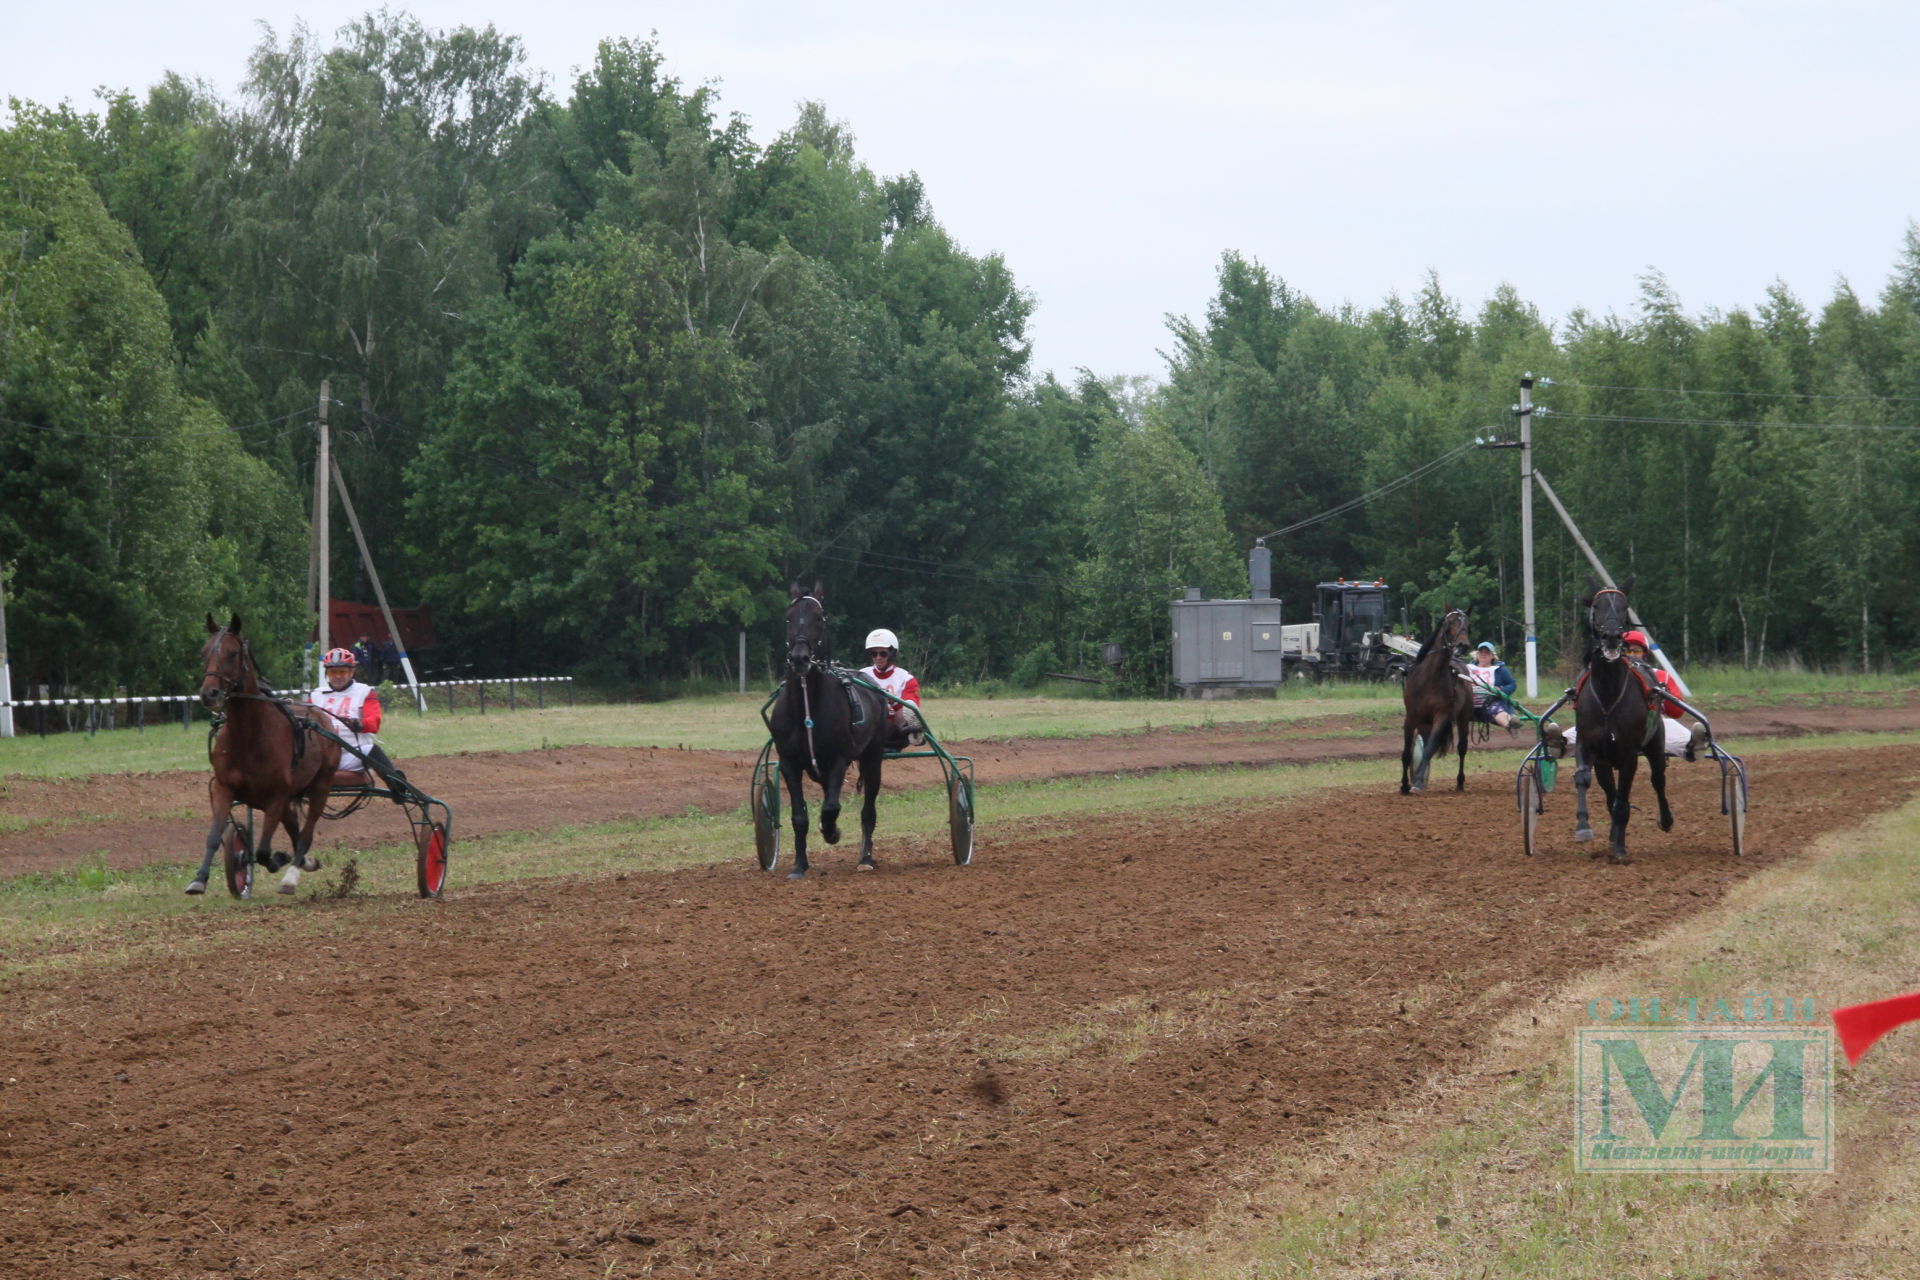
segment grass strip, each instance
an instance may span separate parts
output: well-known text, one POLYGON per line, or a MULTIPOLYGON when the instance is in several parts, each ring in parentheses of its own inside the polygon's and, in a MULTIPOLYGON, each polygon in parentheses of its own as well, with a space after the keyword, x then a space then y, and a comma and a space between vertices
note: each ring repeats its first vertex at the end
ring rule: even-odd
POLYGON ((1920 938, 1909 928, 1920 902, 1920 800, 1856 829, 1828 836, 1793 862, 1742 881, 1718 907, 1650 941, 1618 965, 1591 973, 1496 1027, 1484 1059, 1454 1079, 1437 1082, 1417 1113, 1384 1126, 1359 1123, 1306 1149, 1271 1152, 1268 1185, 1223 1212, 1215 1224, 1118 1273, 1130 1280, 1213 1280, 1294 1277, 1480 1277, 1509 1280, 1841 1274, 1892 1277, 1913 1274, 1913 1239, 1920 1230, 1920 1122, 1910 1104, 1920 1077, 1915 1031, 1901 1032, 1851 1070, 1838 1067, 1835 1125, 1840 1148, 1837 1174, 1582 1173, 1574 1169, 1572 1037, 1591 999, 1641 993, 1738 1001, 1750 993, 1815 998, 1819 1009, 1909 991, 1920 963, 1920 938))
MULTIPOLYGON (((422 717, 406 707, 389 708, 379 737, 396 759, 480 751, 532 751, 579 745, 757 750, 767 738, 758 710, 766 694, 700 696, 659 703, 491 710, 484 716, 469 707, 449 716, 441 704, 422 717)), ((1383 685, 1356 685, 1261 699, 1206 701, 1097 700, 1082 698, 1020 697, 928 698, 928 713, 943 741, 1094 737, 1163 728, 1208 729, 1244 725, 1251 729, 1355 714, 1383 725, 1398 720, 1398 691, 1383 685)), ((200 720, 189 730, 169 726, 0 740, 0 796, 6 775, 53 777, 205 768, 208 726, 200 720)))

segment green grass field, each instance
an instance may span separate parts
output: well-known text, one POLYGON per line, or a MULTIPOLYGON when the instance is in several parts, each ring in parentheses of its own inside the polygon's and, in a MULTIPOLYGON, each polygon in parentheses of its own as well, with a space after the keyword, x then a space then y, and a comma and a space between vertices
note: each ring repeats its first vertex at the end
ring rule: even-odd
MULTIPOLYGON (((756 750, 766 738, 758 713, 765 693, 698 695, 664 702, 604 703, 508 711, 496 696, 483 716, 470 694, 451 715, 443 702, 432 703, 424 716, 403 705, 390 707, 380 737, 397 759, 472 751, 527 751, 577 745, 675 747, 756 750)), ((943 741, 1013 738, 1085 737, 1162 728, 1198 728, 1304 722, 1338 716, 1359 719, 1367 729, 1396 724, 1400 706, 1398 688, 1382 684, 1341 683, 1289 688, 1272 697, 1204 701, 1097 698, 1081 694, 943 695, 936 689, 927 694, 927 715, 943 741)), ((147 728, 0 740, 0 776, 56 776, 203 768, 206 764, 207 722, 199 718, 186 730, 176 721, 147 728)), ((1693 673, 1693 687, 1702 709, 1824 702, 1849 706, 1902 701, 1917 685, 1910 677, 1708 667, 1693 673)), ((1543 676, 1537 710, 1559 693, 1552 679, 1543 676)))

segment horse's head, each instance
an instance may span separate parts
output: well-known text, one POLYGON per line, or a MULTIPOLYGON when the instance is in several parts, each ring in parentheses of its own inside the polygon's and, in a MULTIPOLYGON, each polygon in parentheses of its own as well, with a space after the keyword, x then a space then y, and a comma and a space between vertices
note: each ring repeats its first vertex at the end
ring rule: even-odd
POLYGON ((257 679, 249 649, 241 634, 242 620, 235 613, 226 627, 218 626, 210 612, 206 619, 210 637, 202 651, 204 677, 199 693, 200 701, 210 710, 219 712, 233 693, 255 691, 257 679))
POLYGON ((1446 610, 1438 631, 1439 643, 1450 652, 1457 652, 1467 645, 1469 637, 1469 624, 1468 617, 1464 609, 1453 607, 1446 610))
POLYGON ((1578 598, 1585 612, 1586 628, 1593 646, 1604 660, 1610 663, 1619 661, 1622 653, 1622 636, 1632 625, 1627 600, 1635 578, 1630 576, 1620 587, 1603 587, 1591 582, 1589 592, 1578 598))
POLYGON ((790 602, 786 614, 787 665, 789 672, 800 674, 817 662, 825 662, 829 656, 826 619, 820 597, 823 593, 822 583, 816 582, 811 593, 804 591, 797 581, 790 584, 790 602))

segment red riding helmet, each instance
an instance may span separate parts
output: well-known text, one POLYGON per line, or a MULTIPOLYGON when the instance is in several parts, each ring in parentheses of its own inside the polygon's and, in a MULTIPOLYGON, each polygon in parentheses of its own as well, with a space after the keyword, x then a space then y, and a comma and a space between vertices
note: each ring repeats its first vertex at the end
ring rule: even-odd
POLYGON ((351 668, 357 666, 357 659, 351 650, 343 647, 338 647, 328 650, 323 658, 322 668, 333 668, 342 667, 351 668))
POLYGON ((1636 645, 1650 649, 1648 639, 1643 631, 1635 629, 1624 632, 1621 638, 1623 645, 1636 645))

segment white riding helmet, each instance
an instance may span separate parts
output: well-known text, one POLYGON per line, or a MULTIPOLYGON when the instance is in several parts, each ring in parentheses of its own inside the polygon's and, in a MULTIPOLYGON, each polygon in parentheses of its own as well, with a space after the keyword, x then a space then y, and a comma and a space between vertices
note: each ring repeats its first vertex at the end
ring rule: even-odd
POLYGON ((890 630, 882 629, 875 629, 867 636, 864 649, 886 648, 897 654, 899 647, 898 639, 890 630))

